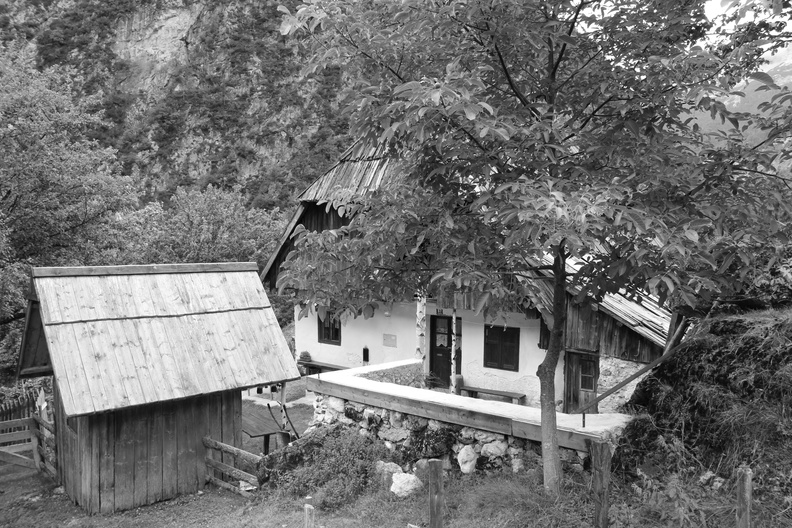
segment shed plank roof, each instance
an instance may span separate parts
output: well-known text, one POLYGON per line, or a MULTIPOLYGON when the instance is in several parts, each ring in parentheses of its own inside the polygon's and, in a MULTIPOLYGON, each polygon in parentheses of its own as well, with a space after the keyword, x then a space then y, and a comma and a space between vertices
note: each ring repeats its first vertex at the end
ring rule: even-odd
POLYGON ((92 267, 81 275, 79 267, 60 272, 54 267, 33 275, 34 290, 38 297, 43 329, 66 414, 75 416, 216 392, 296 379, 299 373, 254 267, 235 264, 223 270, 222 265, 211 265, 204 269, 193 265, 160 267, 155 273, 147 273, 139 267, 122 267, 131 273, 120 273, 117 267, 105 268, 108 273, 101 275, 92 267))

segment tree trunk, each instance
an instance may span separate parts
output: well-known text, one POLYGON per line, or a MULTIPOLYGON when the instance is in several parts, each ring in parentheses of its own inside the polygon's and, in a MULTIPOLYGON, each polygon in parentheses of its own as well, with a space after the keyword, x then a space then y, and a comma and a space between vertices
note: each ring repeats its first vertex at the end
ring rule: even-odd
POLYGON ((562 240, 555 249, 553 269, 554 276, 553 321, 548 349, 546 355, 537 372, 540 382, 540 399, 542 442, 542 451, 544 486, 546 492, 552 495, 558 495, 560 491, 561 465, 558 441, 555 400, 555 376, 558 363, 563 346, 564 329, 566 316, 566 283, 564 243, 562 240))

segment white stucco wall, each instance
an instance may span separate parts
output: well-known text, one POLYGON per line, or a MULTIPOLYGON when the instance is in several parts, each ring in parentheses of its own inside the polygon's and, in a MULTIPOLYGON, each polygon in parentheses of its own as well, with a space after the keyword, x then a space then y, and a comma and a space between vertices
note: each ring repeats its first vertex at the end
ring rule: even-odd
MULTIPOLYGON (((415 317, 416 309, 414 303, 393 304, 390 317, 385 316, 383 310, 377 310, 371 319, 360 317, 342 322, 340 346, 318 342, 317 314, 312 313, 301 319, 295 318, 295 343, 297 358, 302 351, 309 351, 312 360, 348 367, 363 366, 363 347, 369 347, 369 364, 376 364, 413 358, 415 351, 415 317)), ((295 316, 300 312, 298 307, 295 311, 295 316)))
MULTIPOLYGON (((370 365, 413 358, 415 354, 416 338, 415 321, 416 307, 414 302, 393 305, 390 317, 385 317, 382 310, 378 310, 371 319, 360 317, 342 323, 341 346, 318 343, 317 315, 313 313, 295 322, 295 341, 297 356, 304 351, 309 352, 313 360, 350 367, 362 366, 362 350, 365 345, 369 348, 370 365), (396 347, 385 345, 386 336, 395 336, 396 347)), ((495 320, 495 324, 521 328, 519 372, 484 367, 483 357, 484 337, 484 318, 469 310, 458 310, 457 315, 462 321, 462 361, 461 372, 467 385, 525 393, 528 406, 538 406, 540 396, 537 370, 546 353, 538 347, 540 323, 538 319, 529 319, 519 313, 495 320)), ((556 400, 563 400, 564 376, 564 360, 562 356, 556 371, 556 400)), ((427 337, 430 329, 430 316, 438 315, 435 303, 427 303, 427 337)), ((442 315, 450 316, 452 311, 445 309, 442 315)), ((394 337, 389 337, 388 342, 392 344, 394 337)))

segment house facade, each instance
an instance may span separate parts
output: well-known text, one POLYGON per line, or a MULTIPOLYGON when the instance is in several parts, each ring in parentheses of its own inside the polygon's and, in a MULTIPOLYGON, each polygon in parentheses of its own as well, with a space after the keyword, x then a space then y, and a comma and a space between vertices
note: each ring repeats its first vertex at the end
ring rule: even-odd
MULTIPOLYGON (((536 374, 548 344, 549 332, 541 316, 542 308, 552 306, 552 287, 549 281, 539 280, 536 309, 489 318, 475 312, 473 298, 459 294, 445 299, 410 299, 376 311, 371 318, 320 319, 315 309, 300 319, 298 307, 295 311, 295 351, 317 363, 345 368, 412 358, 423 359, 425 374, 439 386, 450 386, 459 375, 464 385, 523 394, 525 405, 539 406, 539 380, 536 374)), ((565 347, 556 372, 556 400, 560 411, 573 412, 662 354, 672 315, 658 306, 656 299, 630 300, 621 295, 607 295, 600 303, 574 304, 571 290, 568 296, 565 347)), ((389 178, 399 177, 399 164, 391 159, 369 156, 364 159, 353 159, 347 155, 301 194, 299 207, 262 275, 266 286, 275 287, 280 266, 293 246, 291 235, 300 223, 312 231, 336 228, 348 222, 326 203, 338 189, 360 193, 375 189, 389 178)), ((611 412, 627 401, 639 379, 586 412, 611 412)))

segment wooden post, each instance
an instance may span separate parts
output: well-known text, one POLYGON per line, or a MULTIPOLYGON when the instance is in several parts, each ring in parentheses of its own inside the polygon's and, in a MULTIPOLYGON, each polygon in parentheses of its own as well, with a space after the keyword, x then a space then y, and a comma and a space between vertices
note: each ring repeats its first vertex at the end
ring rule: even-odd
POLYGON ((36 467, 40 472, 43 468, 41 455, 39 451, 39 446, 43 446, 43 441, 38 440, 42 434, 39 429, 37 421, 35 419, 31 419, 29 423, 29 429, 31 434, 31 438, 33 458, 36 467))
POLYGON ((284 381, 281 385, 280 403, 281 407, 281 429, 286 430, 288 425, 287 422, 286 407, 286 384, 284 381))
POLYGON ((426 360, 426 298, 422 295, 417 299, 416 306, 416 343, 415 358, 421 360, 423 368, 424 374, 429 374, 429 366, 426 360))
POLYGON ((456 300, 456 295, 454 295, 451 326, 451 350, 450 355, 451 355, 450 389, 454 393, 458 393, 456 389, 456 378, 457 360, 456 356, 457 342, 456 300))
POLYGON ((752 469, 742 464, 737 471, 738 478, 737 487, 737 499, 736 524, 737 528, 751 528, 752 524, 751 519, 752 493, 752 469))
POLYGON ((609 442, 593 442, 586 440, 589 447, 589 452, 592 459, 592 489, 595 508, 593 523, 594 528, 608 528, 609 492, 609 487, 611 472, 611 466, 612 450, 609 442))
POLYGON ((304 508, 304 528, 314 528, 315 524, 315 511, 314 506, 305 503, 304 508))
POLYGON ((432 459, 428 461, 429 480, 429 503, 430 513, 429 528, 443 528, 443 511, 445 503, 444 496, 443 467, 442 461, 437 459, 432 459))

